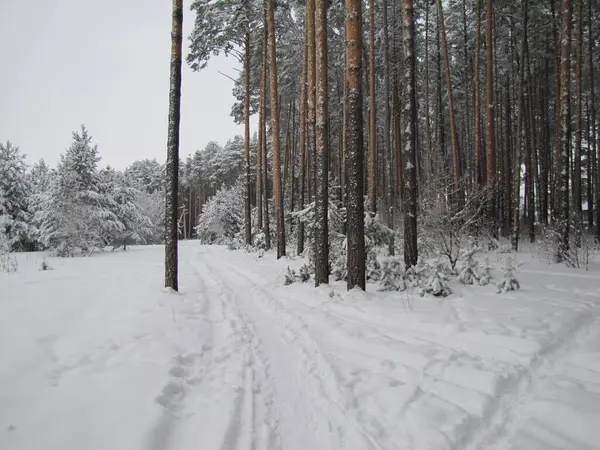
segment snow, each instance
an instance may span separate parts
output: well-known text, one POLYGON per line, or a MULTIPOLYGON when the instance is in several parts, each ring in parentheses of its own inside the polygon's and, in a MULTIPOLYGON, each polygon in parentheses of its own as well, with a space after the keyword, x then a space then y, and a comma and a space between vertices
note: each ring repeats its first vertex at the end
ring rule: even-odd
MULTIPOLYGON (((593 449, 600 438, 600 266, 591 264, 589 273, 541 263, 529 255, 518 254, 524 264, 517 274, 522 289, 498 295, 494 286, 452 286, 454 294, 442 300, 395 292, 349 291, 339 283, 313 288, 311 282, 283 286, 287 266, 297 270, 304 262, 301 258, 276 259, 271 251, 263 256, 187 242, 180 245, 180 294, 162 289, 164 247, 150 246, 95 254, 88 258, 46 259, 53 270, 39 271, 43 253, 17 253, 19 272, 0 276, 0 448, 14 450, 61 449, 120 450, 143 449, 485 449, 593 449)), ((501 258, 490 257, 494 276, 499 279, 501 258)))

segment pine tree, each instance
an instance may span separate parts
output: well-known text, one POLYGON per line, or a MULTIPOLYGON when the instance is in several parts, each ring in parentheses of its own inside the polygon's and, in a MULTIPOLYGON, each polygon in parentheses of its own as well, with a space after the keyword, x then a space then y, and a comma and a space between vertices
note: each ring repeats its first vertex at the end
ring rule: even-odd
POLYGON ((10 142, 0 144, 0 234, 6 238, 6 245, 12 250, 25 250, 29 240, 31 232, 29 224, 31 215, 29 211, 28 197, 30 190, 29 181, 26 175, 27 167, 25 161, 25 155, 21 153, 19 147, 15 146, 10 142))
POLYGON ((267 0, 267 6, 266 10, 267 18, 270 66, 270 90, 271 122, 273 153, 273 177, 275 204, 275 210, 277 226, 277 257, 278 259, 286 255, 285 225, 284 218, 281 176, 280 145, 280 128, 279 105, 277 69, 277 58, 275 28, 275 0, 267 0))
POLYGON ((178 228, 179 144, 180 108, 181 86, 182 40, 183 6, 181 0, 173 0, 171 46, 170 81, 167 156, 166 212, 165 229, 165 286, 178 292, 178 228))
POLYGON ((346 16, 345 27, 345 41, 346 63, 345 72, 346 94, 346 148, 347 200, 347 265, 348 271, 347 286, 348 290, 358 287, 365 290, 365 255, 363 181, 363 162, 364 158, 363 141, 362 51, 362 9, 361 0, 346 0, 345 7, 346 16))
POLYGON ((405 117, 404 150, 405 175, 404 204, 404 256, 406 268, 416 265, 418 259, 417 242, 417 185, 416 164, 417 122, 416 85, 415 27, 413 0, 404 0, 403 22, 404 28, 403 32, 405 95, 407 99, 404 110, 405 117))
POLYGON ((328 187, 329 155, 329 145, 328 125, 329 121, 328 106, 327 33, 327 0, 316 0, 315 5, 316 75, 316 156, 317 180, 315 196, 316 210, 314 237, 315 241, 315 284, 328 283, 329 273, 328 211, 329 193, 328 187))

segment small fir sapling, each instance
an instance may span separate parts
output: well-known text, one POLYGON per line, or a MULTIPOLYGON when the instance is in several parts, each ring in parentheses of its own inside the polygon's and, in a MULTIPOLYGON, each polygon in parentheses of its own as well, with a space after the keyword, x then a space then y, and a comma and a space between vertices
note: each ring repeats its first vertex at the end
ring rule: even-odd
MULTIPOLYGON (((424 281, 420 289, 420 294, 423 295, 426 293, 441 297, 445 297, 451 294, 451 288, 448 286, 450 279, 448 275, 449 270, 446 261, 438 259, 432 265, 428 265, 427 277, 424 281)), ((420 273, 426 273, 424 271, 420 273)))
POLYGON ((497 285, 498 293, 505 293, 509 291, 516 290, 520 288, 520 284, 514 275, 516 268, 514 260, 509 254, 505 258, 503 268, 502 266, 503 273, 503 277, 497 285))

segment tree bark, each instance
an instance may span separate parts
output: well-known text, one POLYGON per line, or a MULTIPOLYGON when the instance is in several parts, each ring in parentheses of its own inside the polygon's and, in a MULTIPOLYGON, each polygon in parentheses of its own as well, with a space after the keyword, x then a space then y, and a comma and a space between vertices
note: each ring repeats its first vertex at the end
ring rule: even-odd
POLYGON ((405 86, 405 94, 406 100, 404 110, 405 117, 404 126, 404 156, 403 160, 405 165, 404 214, 404 259, 406 267, 410 267, 416 265, 418 257, 417 244, 417 187, 416 164, 417 124, 416 79, 415 32, 413 0, 404 0, 403 23, 404 70, 405 86))
POLYGON ((494 86, 494 71, 493 24, 493 0, 487 0, 487 24, 486 35, 487 57, 486 91, 487 131, 486 141, 487 147, 487 177, 488 205, 488 213, 489 217, 492 222, 492 232, 495 236, 496 230, 496 196, 497 184, 496 173, 495 125, 494 86))
POLYGON ((445 68, 445 78, 447 86, 447 90, 449 113, 449 119, 451 139, 452 162, 453 178, 454 185, 452 190, 454 199, 458 204, 462 204, 461 198, 462 196, 459 192, 462 176, 461 166, 460 145, 456 124, 453 91, 450 68, 447 39, 442 4, 442 0, 437 1, 439 25, 441 33, 443 57, 445 68))
POLYGON ((329 277, 329 253, 328 230, 328 197, 329 141, 328 137, 329 117, 328 109, 327 30, 327 0, 315 0, 315 30, 316 52, 316 161, 317 175, 315 213, 315 285, 327 284, 329 277))
POLYGON ((582 40, 583 0, 577 0, 578 10, 576 19, 575 40, 575 95, 574 104, 575 108, 574 129, 575 138, 573 181, 573 194, 574 217, 575 246, 580 246, 582 227, 582 191, 581 168, 582 146, 582 86, 581 79, 582 69, 581 65, 583 47, 582 40))
POLYGON ((346 96, 346 164, 347 186, 347 265, 348 273, 347 286, 349 290, 355 287, 365 290, 365 253, 364 230, 363 177, 363 160, 364 156, 363 143, 362 73, 362 21, 361 0, 346 0, 345 5, 346 16, 345 25, 345 42, 346 64, 345 72, 346 96))
POLYGON ((277 260, 286 254, 285 227, 284 218, 281 173, 280 148, 280 123, 278 85, 277 57, 276 52, 275 20, 274 16, 275 0, 267 0, 267 20, 269 40, 270 74, 270 90, 271 124, 273 155, 273 171, 275 208, 277 228, 277 260))
POLYGON ((268 173, 267 148, 266 119, 266 94, 267 74, 268 68, 267 63, 268 41, 268 30, 266 9, 265 9, 263 26, 264 30, 262 57, 262 62, 260 94, 260 106, 261 119, 259 123, 260 128, 259 132, 262 136, 260 152, 262 153, 262 162, 263 166, 261 169, 263 172, 262 179, 264 203, 264 224, 265 246, 268 251, 271 247, 270 224, 268 189, 268 173))
POLYGON ((245 93, 244 118, 245 132, 245 163, 246 185, 245 214, 245 236, 247 245, 252 245, 251 218, 251 187, 250 164, 250 66, 251 62, 250 49, 250 33, 247 31, 245 38, 245 54, 244 63, 245 93))
POLYGON ((182 61, 182 34, 183 12, 182 0, 173 0, 171 43, 170 81, 168 126, 167 159, 166 208, 165 233, 165 287, 178 291, 178 198, 179 176, 179 139, 180 117, 181 81, 182 61))
POLYGON ((308 30, 307 42, 308 58, 307 66, 308 88, 308 94, 307 98, 308 106, 308 120, 307 142, 309 177, 309 201, 310 203, 315 193, 314 191, 316 187, 315 140, 316 108, 316 59, 315 36, 315 0, 307 0, 306 7, 306 18, 308 30))
MULTIPOLYGON (((304 64, 301 79, 300 110, 300 131, 299 141, 300 151, 300 164, 301 168, 300 179, 300 211, 305 208, 306 171, 306 125, 307 103, 306 99, 307 57, 306 44, 305 46, 304 64)), ((304 252, 304 222, 299 219, 298 228, 297 250, 298 256, 304 252)))
POLYGON ((377 199, 376 195, 377 187, 377 142, 376 109, 376 84, 375 61, 375 4, 374 0, 370 0, 369 5, 370 24, 369 35, 369 148, 368 171, 368 178, 369 206, 371 211, 375 213, 377 209, 377 199))
POLYGON ((557 179, 559 190, 558 207, 559 211, 558 218, 558 241, 556 258, 558 262, 564 261, 568 257, 569 245, 569 160, 570 142, 569 105, 570 83, 570 73, 571 57, 570 59, 572 10, 571 0, 563 0, 563 7, 561 43, 560 76, 560 89, 559 93, 560 109, 560 158, 558 162, 558 172, 557 179))

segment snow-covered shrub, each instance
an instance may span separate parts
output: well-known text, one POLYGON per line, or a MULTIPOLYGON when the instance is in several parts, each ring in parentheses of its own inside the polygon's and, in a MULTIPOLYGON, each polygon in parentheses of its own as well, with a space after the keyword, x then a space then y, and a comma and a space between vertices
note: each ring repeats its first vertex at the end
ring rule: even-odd
POLYGON ((18 265, 16 260, 10 253, 10 242, 3 229, 0 226, 0 272, 9 273, 17 271, 18 265))
POLYGON ((419 193, 420 205, 420 236, 418 241, 420 254, 432 256, 442 256, 447 258, 450 268, 454 270, 462 251, 472 237, 483 239, 488 236, 490 228, 484 212, 488 194, 486 188, 475 188, 469 191, 460 190, 460 195, 464 195, 464 200, 460 202, 456 200, 456 192, 452 192, 448 187, 454 184, 449 178, 440 177, 423 186, 423 192, 419 193))
POLYGON ((482 267, 476 257, 478 254, 483 252, 483 249, 471 239, 468 242, 467 247, 461 252, 457 266, 458 272, 458 281, 463 284, 473 285, 474 284, 485 285, 489 283, 491 276, 491 268, 487 254, 485 258, 485 265, 482 267))
POLYGON ((484 264, 480 272, 479 284, 482 286, 487 285, 490 283, 492 278, 491 271, 493 268, 490 263, 489 261, 489 257, 486 255, 484 260, 484 264))
POLYGON ((364 226, 365 232, 365 248, 366 256, 365 260, 366 272, 366 278, 369 280, 378 280, 382 277, 379 262, 381 255, 387 255, 390 241, 394 236, 394 232, 381 221, 379 215, 369 212, 365 212, 364 226))
POLYGON ((450 278, 450 273, 452 273, 452 269, 448 267, 448 262, 438 258, 433 264, 426 264, 427 270, 423 269, 421 273, 425 275, 421 279, 419 291, 422 296, 426 293, 436 296, 445 297, 451 294, 451 290, 449 286, 450 278))
POLYGON ((293 284, 296 280, 296 275, 295 271, 288 266, 286 270, 285 277, 284 285, 288 285, 293 284))
POLYGON ((298 275, 298 277, 302 282, 306 282, 310 280, 311 272, 310 268, 307 264, 303 264, 300 268, 298 275))
POLYGON ((243 239, 240 244, 238 237, 244 226, 244 198, 245 186, 240 180, 230 187, 223 187, 212 197, 208 201, 204 206, 198 220, 198 224, 196 228, 197 236, 203 244, 215 244, 235 246, 243 245, 243 239))
POLYGON ((395 256, 381 256, 378 261, 378 265, 380 269, 380 273, 378 290, 383 291, 403 291, 410 287, 414 279, 410 279, 411 271, 405 271, 404 264, 401 257, 395 256))
POLYGON ((311 271, 308 265, 305 264, 300 268, 298 273, 292 269, 288 266, 286 270, 285 277, 284 285, 289 285, 295 283, 298 279, 302 282, 306 282, 310 280, 311 271))
POLYGON ((53 267, 45 260, 47 259, 42 259, 40 262, 40 271, 44 271, 53 270, 53 267))
POLYGON ((503 273, 503 277, 497 285, 498 293, 505 293, 509 291, 519 289, 520 285, 519 281, 515 277, 514 273, 516 269, 515 262, 511 255, 507 255, 505 258, 503 268, 502 266, 503 273))

